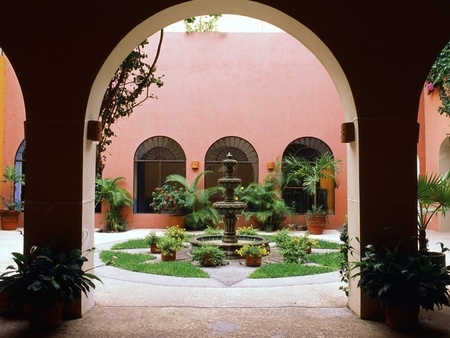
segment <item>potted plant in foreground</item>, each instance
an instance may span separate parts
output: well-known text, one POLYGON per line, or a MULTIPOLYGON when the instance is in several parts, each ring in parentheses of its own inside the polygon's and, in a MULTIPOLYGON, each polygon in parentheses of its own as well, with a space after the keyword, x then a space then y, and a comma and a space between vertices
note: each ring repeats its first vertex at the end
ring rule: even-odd
POLYGON ((191 261, 199 261, 200 265, 205 267, 222 266, 227 264, 225 251, 218 247, 213 245, 204 245, 193 248, 191 252, 191 261))
POLYGON ((14 193, 14 188, 16 184, 25 185, 25 176, 21 172, 18 166, 11 167, 7 164, 3 173, 3 177, 7 180, 10 186, 10 192, 9 197, 2 196, 3 211, 1 211, 2 229, 5 230, 16 230, 19 217, 21 210, 22 212, 23 205, 22 201, 15 198, 14 193))
MULTIPOLYGON (((426 230, 433 216, 440 213, 444 216, 449 209, 450 211, 450 174, 443 175, 431 174, 420 174, 418 178, 418 232, 419 252, 423 254, 432 254, 428 252, 428 240, 426 234, 426 230)), ((441 261, 441 264, 445 265, 445 255, 437 253, 433 253, 434 256, 440 257, 441 261)))
MULTIPOLYGON (((361 260, 351 263, 350 272, 359 269, 357 273, 351 276, 352 279, 359 278, 357 286, 361 288, 365 296, 378 301, 383 309, 386 317, 386 323, 394 329, 403 330, 412 328, 417 324, 420 307, 426 310, 434 310, 435 305, 440 310, 444 305, 449 306, 449 295, 450 276, 446 268, 432 262, 431 257, 422 255, 418 253, 405 253, 400 251, 400 242, 393 250, 386 248, 384 254, 377 253, 374 245, 368 245, 361 260)), ((355 250, 351 248, 351 255, 355 254, 355 250)))
POLYGON ((241 249, 235 251, 240 255, 240 256, 245 257, 245 262, 247 266, 254 267, 259 267, 262 263, 262 257, 265 256, 269 255, 270 252, 267 249, 264 244, 260 245, 244 244, 241 249))
POLYGON ((334 158, 332 154, 327 152, 317 157, 312 161, 304 158, 294 156, 286 157, 285 162, 290 169, 287 180, 297 182, 301 184, 308 194, 313 196, 313 204, 311 209, 305 216, 305 220, 310 234, 322 234, 327 218, 327 211, 323 210, 323 206, 318 205, 317 190, 320 185, 321 180, 330 180, 337 186, 336 174, 340 173, 340 165, 342 161, 334 158))
MULTIPOLYGON (((56 254, 53 253, 53 244, 39 248, 33 246, 30 251, 30 255, 35 257, 30 258, 20 253, 12 252, 13 259, 17 266, 8 266, 7 271, 0 275, 0 291, 8 293, 8 299, 13 307, 22 308, 27 316, 32 328, 43 329, 54 327, 61 323, 63 305, 72 304, 84 294, 87 295, 91 288, 95 288, 94 280, 101 281, 99 277, 82 269, 83 265, 88 259, 84 254, 95 249, 89 249, 83 254, 80 250, 75 249, 68 252, 62 251, 56 254)), ((112 261, 106 264, 110 265, 112 261)))

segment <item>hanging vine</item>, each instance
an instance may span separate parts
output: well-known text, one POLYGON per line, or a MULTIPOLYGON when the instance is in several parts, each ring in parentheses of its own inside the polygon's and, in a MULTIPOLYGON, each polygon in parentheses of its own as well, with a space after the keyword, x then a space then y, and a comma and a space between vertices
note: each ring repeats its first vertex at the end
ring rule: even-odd
POLYGON ((96 169, 97 177, 101 177, 105 166, 106 155, 105 155, 107 147, 112 143, 112 138, 116 136, 112 126, 119 119, 131 115, 135 107, 141 104, 149 98, 157 99, 156 95, 150 93, 149 88, 154 83, 158 88, 163 86, 162 76, 156 76, 156 64, 160 54, 163 37, 163 30, 160 30, 160 38, 155 57, 151 65, 146 63, 145 60, 148 56, 144 51, 144 47, 148 44, 148 40, 144 41, 135 48, 120 65, 110 82, 107 88, 101 104, 99 117, 102 127, 102 136, 97 146, 96 169))

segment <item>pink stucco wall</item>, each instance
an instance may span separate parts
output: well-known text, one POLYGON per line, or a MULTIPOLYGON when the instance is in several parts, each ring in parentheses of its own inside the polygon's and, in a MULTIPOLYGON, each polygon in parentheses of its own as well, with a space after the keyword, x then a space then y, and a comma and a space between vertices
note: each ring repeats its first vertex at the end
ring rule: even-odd
MULTIPOLYGON (((419 112, 420 134, 418 150, 420 169, 420 173, 438 173, 442 174, 446 172, 450 169, 450 143, 447 135, 450 133, 449 127, 450 123, 449 116, 438 114, 438 109, 441 105, 438 90, 437 89, 430 95, 424 90, 420 101, 419 112)), ((448 220, 443 220, 442 216, 438 216, 432 219, 429 228, 433 230, 449 230, 448 220)))
MULTIPOLYGON (((165 85, 160 89, 152 88, 152 92, 158 96, 158 100, 149 100, 135 110, 131 118, 122 119, 115 128, 117 135, 109 149, 104 177, 125 176, 123 186, 133 193, 133 157, 138 146, 148 138, 159 135, 173 138, 182 146, 187 158, 187 179, 192 180, 204 167, 205 153, 212 143, 225 136, 238 136, 250 142, 259 154, 259 178, 261 182, 268 172, 266 163, 280 157, 288 144, 299 137, 314 136, 328 144, 336 157, 343 160, 343 171, 339 176, 340 187, 336 191, 336 214, 330 217, 329 228, 341 227, 347 210, 346 144, 340 144, 340 125, 343 121, 343 114, 339 98, 330 77, 314 56, 307 49, 291 36, 281 33, 229 33, 225 34, 207 33, 186 34, 182 33, 166 33, 158 65, 158 75, 164 74, 165 85), (200 169, 196 171, 190 168, 190 163, 195 160, 200 161, 200 169)), ((421 126, 418 147, 418 156, 421 172, 442 172, 442 158, 447 156, 445 144, 448 140, 448 117, 437 114, 437 108, 440 103, 437 93, 429 96, 423 91, 420 99, 418 120, 421 126)), ((18 148, 24 137, 23 124, 25 117, 25 109, 20 88, 11 65, 7 62, 5 96, 5 131, 3 163, 12 165, 18 148)), ((132 228, 161 227, 167 220, 167 215, 147 214, 133 214, 131 209, 127 209, 128 219, 132 228)), ((149 58, 153 57, 157 42, 157 36, 153 36, 148 49, 149 58)), ((431 229, 439 230, 439 219, 435 218, 431 225, 431 229)), ((2 183, 3 194, 7 194, 9 187, 2 183)), ((96 225, 100 226, 101 215, 96 215, 96 225)), ((299 217, 298 222, 303 223, 303 218, 299 217)))
MULTIPOLYGON (((343 112, 339 98, 331 79, 316 58, 301 44, 289 35, 282 33, 193 33, 166 33, 157 67, 159 75, 164 74, 164 85, 161 89, 152 88, 152 92, 158 96, 158 100, 148 100, 134 111, 132 116, 119 122, 115 128, 117 136, 108 150, 111 154, 107 159, 104 177, 124 176, 126 180, 121 184, 133 194, 133 159, 135 151, 142 142, 151 137, 161 135, 172 138, 179 143, 185 152, 187 167, 186 178, 191 181, 204 167, 204 160, 207 149, 217 140, 226 136, 238 136, 251 143, 259 155, 259 181, 263 180, 268 171, 266 163, 280 157, 288 144, 297 138, 311 136, 318 138, 330 146, 336 158, 343 159, 343 170, 339 177, 339 187, 336 191, 336 202, 335 215, 329 216, 328 229, 342 226, 347 210, 346 146, 340 142, 340 126, 343 121, 343 112), (200 161, 200 169, 196 171, 190 168, 190 163, 195 160, 200 161)), ((23 138, 24 108, 19 86, 10 66, 7 80, 8 94, 5 111, 7 124, 13 126, 5 133, 5 163, 12 163, 18 147, 23 138)), ((127 211, 130 228, 159 228, 167 215, 134 214, 130 207, 127 211)), ((149 59, 152 59, 159 37, 154 35, 148 48, 149 59)), ((96 215, 96 225, 100 226, 101 215, 96 215)), ((299 217, 298 222, 303 223, 303 217, 299 217)))
MULTIPOLYGON (((329 228, 342 226, 346 212, 346 146, 340 143, 340 125, 343 121, 343 114, 339 98, 330 77, 318 61, 304 46, 287 34, 231 33, 226 34, 206 33, 189 34, 181 33, 166 33, 159 61, 157 66, 159 75, 164 74, 164 86, 159 89, 154 88, 152 92, 158 96, 158 100, 149 100, 135 110, 132 117, 121 120, 116 128, 117 135, 109 149, 112 155, 107 157, 105 177, 125 176, 127 180, 123 185, 132 192, 133 186, 133 155, 138 146, 148 138, 159 135, 171 137, 182 146, 187 158, 187 179, 191 180, 204 168, 203 164, 206 152, 215 141, 226 136, 238 136, 252 144, 259 156, 259 176, 260 182, 268 172, 266 163, 280 157, 288 144, 299 137, 314 136, 328 144, 336 157, 344 161, 343 171, 339 176, 340 188, 336 190, 336 215, 330 217, 329 228), (196 172, 189 167, 192 160, 200 160, 200 169, 196 172)), ((157 215, 130 214, 128 218, 132 227, 158 226, 157 215)), ((148 54, 152 58, 157 42, 157 38, 152 36, 148 54)))

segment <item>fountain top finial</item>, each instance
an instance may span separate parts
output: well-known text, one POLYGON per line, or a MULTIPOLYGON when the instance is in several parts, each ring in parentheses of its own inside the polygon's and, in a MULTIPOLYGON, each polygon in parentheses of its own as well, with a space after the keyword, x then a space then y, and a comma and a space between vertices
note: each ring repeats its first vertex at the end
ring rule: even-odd
POLYGON ((233 159, 233 157, 230 152, 227 154, 227 158, 223 160, 223 164, 225 165, 226 169, 226 173, 227 173, 226 177, 229 178, 233 178, 233 173, 234 167, 237 163, 237 160, 233 159))

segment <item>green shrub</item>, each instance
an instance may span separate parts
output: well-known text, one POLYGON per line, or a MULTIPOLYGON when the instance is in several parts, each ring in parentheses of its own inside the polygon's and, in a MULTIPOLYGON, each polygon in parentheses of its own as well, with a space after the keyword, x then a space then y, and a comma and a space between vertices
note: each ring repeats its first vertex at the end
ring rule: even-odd
POLYGON ((191 261, 197 261, 203 266, 207 266, 210 264, 213 266, 223 266, 227 264, 225 251, 216 246, 210 245, 202 245, 204 246, 199 246, 192 249, 191 254, 192 256, 191 261))

